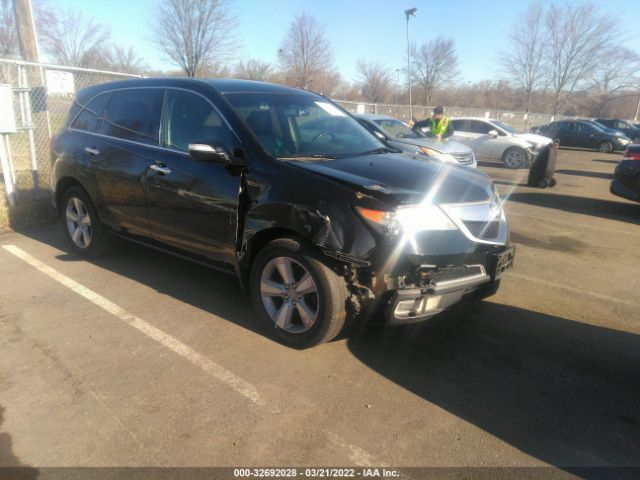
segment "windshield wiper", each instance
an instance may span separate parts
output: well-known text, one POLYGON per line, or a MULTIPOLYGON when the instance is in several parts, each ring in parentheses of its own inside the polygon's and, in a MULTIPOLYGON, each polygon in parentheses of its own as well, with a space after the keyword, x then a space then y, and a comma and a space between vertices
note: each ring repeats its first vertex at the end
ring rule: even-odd
POLYGON ((356 154, 353 156, 359 156, 380 154, 385 153, 399 153, 402 151, 401 150, 389 148, 390 147, 381 147, 379 148, 373 149, 371 150, 356 154))
POLYGON ((290 160, 311 159, 336 159, 339 157, 335 155, 323 154, 304 154, 302 155, 297 155, 281 156, 275 157, 281 160, 290 160))

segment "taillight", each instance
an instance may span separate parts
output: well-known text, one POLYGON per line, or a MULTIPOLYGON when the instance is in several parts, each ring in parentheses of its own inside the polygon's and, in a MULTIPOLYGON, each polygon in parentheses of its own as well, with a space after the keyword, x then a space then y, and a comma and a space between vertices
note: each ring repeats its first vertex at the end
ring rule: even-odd
POLYGON ((636 151, 630 152, 627 150, 625 150, 623 160, 640 160, 640 151, 636 151))

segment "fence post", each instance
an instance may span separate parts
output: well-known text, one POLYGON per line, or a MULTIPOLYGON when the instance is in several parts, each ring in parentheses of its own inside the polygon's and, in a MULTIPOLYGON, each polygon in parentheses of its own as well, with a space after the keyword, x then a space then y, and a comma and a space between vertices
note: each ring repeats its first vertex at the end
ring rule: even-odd
POLYGON ((21 103, 23 103, 21 110, 24 114, 23 121, 23 128, 27 129, 31 166, 33 186, 35 192, 39 192, 39 183, 37 157, 34 130, 35 127, 32 120, 30 93, 28 86, 28 81, 25 66, 21 65, 19 67, 19 87, 21 87, 21 103))

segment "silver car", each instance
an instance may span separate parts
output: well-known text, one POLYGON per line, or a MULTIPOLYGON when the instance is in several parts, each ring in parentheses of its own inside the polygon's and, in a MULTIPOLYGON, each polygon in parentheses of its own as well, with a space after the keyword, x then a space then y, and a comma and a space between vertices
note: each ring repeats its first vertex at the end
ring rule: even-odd
POLYGON ((452 138, 472 148, 476 156, 481 159, 493 161, 497 160, 502 162, 509 168, 527 168, 540 149, 552 142, 551 138, 529 133, 524 133, 499 120, 480 118, 457 118, 452 120, 452 125, 455 133, 452 138))
POLYGON ((390 116, 369 114, 355 114, 354 116, 362 125, 379 138, 395 148, 411 154, 424 154, 444 162, 451 162, 474 168, 478 166, 472 149, 461 143, 450 139, 437 140, 413 129, 404 122, 390 116))

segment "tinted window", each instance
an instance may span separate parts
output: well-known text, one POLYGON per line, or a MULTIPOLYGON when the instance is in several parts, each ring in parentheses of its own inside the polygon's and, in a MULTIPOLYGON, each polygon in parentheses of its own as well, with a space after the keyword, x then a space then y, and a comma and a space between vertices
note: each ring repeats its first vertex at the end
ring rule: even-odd
POLYGON ((452 125, 454 130, 457 131, 467 131, 466 121, 464 120, 452 120, 452 125))
POLYGON ((559 122, 557 125, 557 131, 564 133, 569 133, 573 131, 573 124, 569 122, 559 122))
POLYGON ((90 132, 100 132, 102 129, 102 118, 109 99, 111 95, 110 93, 104 93, 95 97, 82 111, 71 124, 71 127, 77 129, 90 132))
POLYGON ((209 144, 216 143, 225 146, 229 152, 233 151, 232 133, 218 113, 204 98, 192 93, 168 89, 166 97, 163 142, 165 147, 187 152, 190 143, 205 143, 209 144))
POLYGON ((107 135, 148 144, 157 145, 159 141, 158 137, 160 118, 164 93, 163 89, 130 89, 115 92, 107 110, 103 132, 107 135))
POLYGON ((595 132, 595 127, 594 129, 591 125, 584 123, 579 123, 578 126, 578 131, 583 134, 590 134, 595 132))
POLYGON ((473 133, 486 134, 490 131, 494 129, 490 124, 484 122, 473 120, 469 120, 469 127, 468 131, 473 133))

